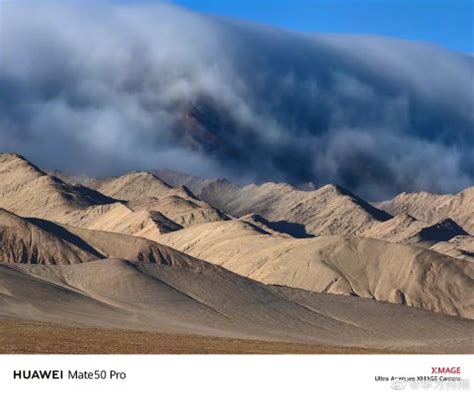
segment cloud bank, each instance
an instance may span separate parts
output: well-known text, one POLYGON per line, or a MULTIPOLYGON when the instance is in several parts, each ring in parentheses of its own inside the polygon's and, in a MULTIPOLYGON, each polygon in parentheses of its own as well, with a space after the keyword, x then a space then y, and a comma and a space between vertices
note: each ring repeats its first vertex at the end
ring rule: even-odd
POLYGON ((170 168, 206 177, 224 176, 239 181, 274 180, 292 182, 338 183, 367 198, 381 199, 403 191, 422 190, 453 192, 474 184, 474 58, 427 44, 376 37, 302 34, 196 14, 171 5, 146 6, 86 5, 50 6, 3 3, 0 15, 0 150, 19 152, 44 167, 98 175, 117 174, 134 169, 170 168))

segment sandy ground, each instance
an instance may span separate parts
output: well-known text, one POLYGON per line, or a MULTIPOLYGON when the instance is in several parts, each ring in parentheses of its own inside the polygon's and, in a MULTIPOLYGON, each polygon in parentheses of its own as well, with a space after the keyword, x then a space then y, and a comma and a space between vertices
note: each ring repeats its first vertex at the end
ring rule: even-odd
POLYGON ((198 336, 154 333, 154 332, 96 328, 88 327, 75 327, 23 321, 0 320, 0 353, 5 354, 363 354, 378 353, 377 350, 343 347, 332 347, 320 345, 295 343, 273 342, 239 339, 198 336))

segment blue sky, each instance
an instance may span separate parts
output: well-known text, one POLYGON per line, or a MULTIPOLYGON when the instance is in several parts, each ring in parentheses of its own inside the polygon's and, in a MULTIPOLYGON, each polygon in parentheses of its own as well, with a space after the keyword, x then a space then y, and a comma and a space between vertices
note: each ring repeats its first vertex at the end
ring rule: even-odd
POLYGON ((430 41, 455 50, 465 52, 474 52, 473 13, 473 0, 177 0, 171 1, 197 11, 263 23, 300 31, 380 34, 408 39, 430 41))

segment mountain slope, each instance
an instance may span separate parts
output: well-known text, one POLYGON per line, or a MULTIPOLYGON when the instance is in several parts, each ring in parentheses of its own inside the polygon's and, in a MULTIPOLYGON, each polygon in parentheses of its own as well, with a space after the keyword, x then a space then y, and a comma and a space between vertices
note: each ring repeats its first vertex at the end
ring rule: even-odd
POLYGON ((429 225, 422 221, 420 221, 409 215, 405 214, 400 214, 387 221, 375 225, 363 233, 362 236, 383 240, 395 243, 426 245, 431 245, 443 241, 447 241, 457 236, 463 236, 467 234, 461 227, 449 218, 433 225, 429 225))
POLYGON ((150 240, 125 234, 75 227, 37 218, 22 218, 0 208, 0 262, 66 265, 91 261, 108 257, 155 263, 170 262, 176 260, 176 256, 184 262, 188 259, 184 254, 150 240))
POLYGON ((204 202, 188 196, 174 192, 166 196, 159 198, 152 198, 144 199, 128 202, 127 206, 134 210, 143 210, 158 211, 177 224, 184 227, 200 223, 223 221, 228 220, 230 217, 221 211, 216 209, 204 202))
POLYGON ((97 189, 102 193, 113 198, 127 201, 141 199, 148 197, 158 197, 168 194, 172 188, 153 174, 148 172, 132 172, 117 178, 110 178, 102 181, 97 189))
POLYGON ((322 236, 311 239, 294 239, 270 235, 252 225, 236 221, 198 225, 162 236, 159 241, 193 256, 221 265, 230 270, 264 283, 304 289, 310 291, 349 295, 356 295, 381 301, 404 304, 429 310, 474 318, 474 267, 470 262, 454 259, 427 249, 390 243, 367 238, 332 236, 322 236))
POLYGON ((440 195, 426 192, 408 193, 403 193, 388 201, 381 202, 376 204, 377 207, 394 215, 404 213, 431 224, 445 219, 450 218, 456 222, 464 229, 471 234, 474 234, 474 187, 470 187, 457 194, 451 195, 440 195))
POLYGON ((152 240, 156 240, 161 234, 181 229, 182 227, 169 219, 158 211, 152 211, 144 209, 135 211, 131 209, 121 202, 109 205, 92 206, 86 209, 72 212, 67 215, 62 217, 60 221, 65 224, 94 230, 98 230, 121 233, 146 238, 152 240))
POLYGON ((446 352, 469 352, 473 349, 470 340, 474 323, 470 321, 401 306, 382 304, 350 297, 319 295, 281 288, 275 289, 236 275, 224 269, 189 257, 187 261, 164 261, 159 265, 116 260, 105 260, 68 266, 57 266, 0 264, 0 302, 3 318, 66 323, 82 325, 149 330, 165 333, 175 333, 311 343, 390 350, 446 352), (409 314, 410 320, 401 319, 409 314), (431 328, 428 337, 426 328, 431 328))
POLYGON ((151 211, 147 210, 137 211, 130 211, 123 217, 118 216, 113 212, 109 212, 103 216, 91 226, 88 228, 92 229, 116 232, 154 240, 158 239, 162 234, 182 229, 182 227, 169 219, 158 211, 151 211))
POLYGON ((118 178, 110 178, 100 182, 98 190, 111 197, 125 201, 128 207, 133 211, 139 211, 146 210, 160 213, 180 226, 187 226, 196 223, 219 221, 228 219, 227 215, 204 202, 198 199, 190 190, 183 186, 173 188, 161 180, 154 174, 147 172, 133 172, 118 178))
POLYGON ((17 154, 0 154, 0 207, 23 216, 33 216, 51 219, 57 218, 67 212, 99 204, 110 203, 114 200, 95 191, 81 186, 71 186, 58 179, 47 174, 17 154))
POLYGON ((211 204, 237 217, 253 213, 259 214, 271 221, 285 221, 291 224, 303 224, 307 233, 317 235, 339 234, 344 235, 358 235, 380 222, 388 220, 392 217, 384 212, 373 207, 369 204, 343 188, 333 185, 327 185, 315 191, 305 191, 299 190, 287 184, 267 183, 259 186, 254 184, 239 189, 226 183, 226 188, 217 187, 209 188, 201 196, 211 204))
POLYGON ((53 231, 49 231, 35 224, 36 221, 29 221, 19 217, 5 210, 0 209, 0 262, 11 262, 41 264, 71 264, 103 258, 103 256, 91 247, 78 238, 63 229, 58 228, 53 231))
MULTIPOLYGON (((111 177, 89 183, 95 186, 103 193, 81 185, 70 185, 59 179, 44 172, 19 155, 13 154, 0 154, 0 206, 19 215, 47 219, 75 226, 87 227, 93 229, 118 232, 155 239, 162 233, 175 230, 196 223, 217 221, 229 219, 227 215, 195 197, 186 187, 172 188, 151 173, 145 172, 130 173, 118 178, 111 177)), ((64 177, 74 182, 74 177, 64 177)))
POLYGON ((437 243, 430 248, 433 250, 456 258, 474 262, 474 236, 458 236, 446 241, 437 243))

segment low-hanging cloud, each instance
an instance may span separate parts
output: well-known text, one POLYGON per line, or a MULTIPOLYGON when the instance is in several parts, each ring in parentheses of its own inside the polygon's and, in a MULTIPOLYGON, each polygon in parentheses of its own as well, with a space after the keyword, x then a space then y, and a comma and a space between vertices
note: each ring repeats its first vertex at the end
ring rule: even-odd
POLYGON ((440 192, 457 191, 474 183, 474 58, 427 44, 373 37, 302 34, 196 14, 171 5, 140 6, 94 5, 15 5, 7 3, 0 8, 0 150, 20 152, 42 166, 98 175, 118 174, 128 170, 165 167, 204 176, 225 176, 237 180, 339 183, 368 198, 380 199, 402 191, 425 190, 440 192), (191 107, 198 110, 203 136, 182 122, 191 107))

